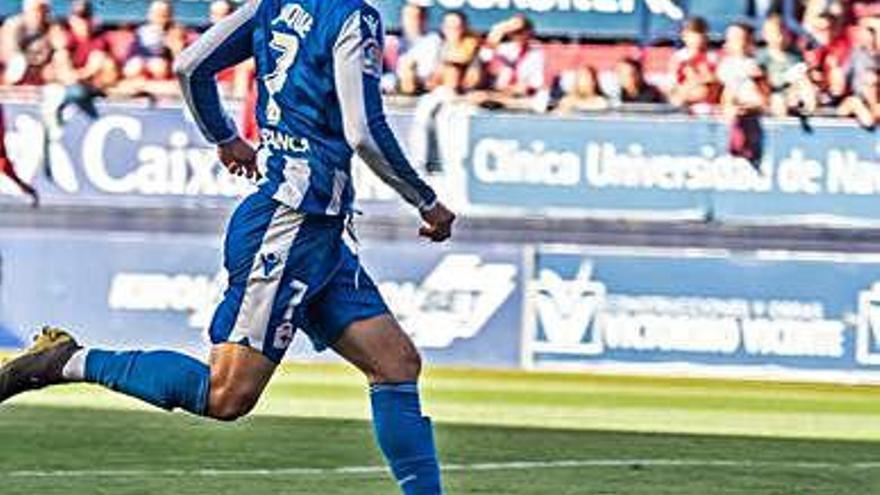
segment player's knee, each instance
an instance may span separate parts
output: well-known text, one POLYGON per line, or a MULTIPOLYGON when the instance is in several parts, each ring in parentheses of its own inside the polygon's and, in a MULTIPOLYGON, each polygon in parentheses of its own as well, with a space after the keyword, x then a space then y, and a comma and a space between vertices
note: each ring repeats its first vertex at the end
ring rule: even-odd
POLYGON ((403 381, 417 381, 420 375, 422 368, 422 358, 419 352, 413 347, 406 353, 402 364, 403 368, 401 371, 406 379, 403 381))
POLYGON ((226 386, 212 389, 210 394, 208 415, 213 418, 222 421, 234 421, 249 414, 253 409, 258 401, 259 395, 253 392, 239 388, 226 386))
POLYGON ((422 359, 419 353, 414 346, 407 346, 399 353, 382 359, 376 367, 371 378, 372 383, 397 383, 418 381, 422 367, 422 359))

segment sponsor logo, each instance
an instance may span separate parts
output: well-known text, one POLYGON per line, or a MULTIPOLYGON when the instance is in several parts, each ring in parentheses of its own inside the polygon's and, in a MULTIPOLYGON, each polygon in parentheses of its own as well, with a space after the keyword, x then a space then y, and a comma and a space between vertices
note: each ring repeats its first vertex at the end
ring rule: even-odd
POLYGON ((484 137, 475 141, 471 155, 473 179, 484 184, 517 185, 533 185, 598 189, 631 189, 673 191, 698 191, 771 193, 809 195, 836 195, 859 196, 880 195, 880 164, 854 150, 835 148, 822 149, 825 158, 813 156, 816 151, 793 146, 783 155, 765 157, 759 172, 745 160, 722 152, 714 145, 695 145, 676 153, 652 150, 640 141, 621 142, 589 141, 583 143, 582 151, 570 145, 551 144, 543 140, 522 140, 513 138, 484 137))
POLYGON ((870 289, 860 293, 856 343, 856 359, 858 363, 865 365, 880 365, 880 283, 875 283, 870 289))
POLYGON ((265 254, 261 254, 260 257, 263 270, 263 274, 265 278, 269 278, 273 271, 278 266, 281 261, 278 255, 274 253, 269 253, 265 254))
POLYGON ((370 36, 374 38, 378 38, 379 34, 379 21, 377 17, 371 13, 363 13, 362 16, 363 23, 367 26, 370 36))
POLYGON ((517 140, 487 138, 479 141, 474 148, 473 157, 473 169, 477 180, 487 183, 516 184, 529 184, 555 186, 576 186, 582 181, 581 160, 577 153, 551 150, 544 141, 534 140, 527 149, 523 149, 517 140))
POLYGON ((370 38, 365 41, 363 46, 364 54, 364 58, 363 71, 366 75, 377 78, 380 78, 382 74, 383 62, 383 56, 382 49, 379 43, 376 39, 370 38))
POLYGON ((567 280, 551 269, 542 269, 537 279, 529 283, 529 294, 535 307, 536 331, 532 338, 532 349, 537 353, 595 356, 617 353, 625 359, 634 359, 638 354, 649 353, 659 356, 675 353, 746 357, 777 356, 824 358, 843 358, 845 353, 844 340, 846 325, 843 321, 826 318, 824 305, 817 301, 783 300, 756 300, 741 298, 723 298, 688 295, 616 294, 608 291, 605 284, 591 279, 592 271, 589 260, 580 260, 580 268, 576 276, 567 280))
POLYGON ((601 335, 601 326, 596 324, 596 319, 599 309, 603 306, 606 290, 603 284, 591 280, 592 264, 586 261, 581 266, 575 278, 571 280, 565 280, 552 270, 541 270, 538 279, 529 284, 529 294, 536 306, 538 319, 543 332, 543 339, 558 349, 590 355, 600 354, 604 351, 601 335))
POLYGON ((212 318, 214 309, 220 303, 226 284, 226 275, 222 272, 214 276, 202 275, 124 272, 116 274, 112 279, 108 296, 108 307, 112 310, 154 312, 181 312, 187 314, 189 327, 199 329, 207 328, 212 318))
POLYGON ((637 2, 644 1, 650 12, 656 15, 665 16, 672 20, 683 20, 685 11, 673 0, 423 0, 416 3, 429 6, 435 5, 448 9, 455 9, 468 8, 478 10, 511 10, 529 13, 571 12, 610 14, 634 14, 637 10, 637 2))
POLYGON ((245 180, 227 173, 217 160, 214 149, 193 143, 189 134, 181 129, 168 129, 161 143, 145 143, 145 131, 148 120, 121 114, 108 114, 89 124, 81 140, 51 140, 48 145, 48 156, 41 146, 31 146, 35 139, 41 139, 44 134, 38 120, 27 114, 19 114, 15 120, 15 127, 10 133, 11 153, 24 180, 34 179, 42 168, 47 166, 53 182, 61 191, 72 194, 95 191, 113 195, 134 194, 149 196, 234 197, 244 195, 254 187, 245 180), (76 150, 67 149, 75 144, 76 150))
MULTIPOLYGON (((77 193, 81 188, 69 154, 59 139, 48 139, 47 133, 42 123, 37 119, 25 114, 20 114, 12 121, 12 125, 7 134, 6 142, 9 148, 10 157, 16 165, 16 172, 25 182, 32 183, 40 171, 45 167, 55 184, 63 191, 69 193, 77 193)), ((17 191, 17 187, 10 187, 9 192, 17 191)), ((5 182, 11 185, 11 181, 5 180, 5 182)))
POLYGON ((283 132, 271 129, 261 129, 261 142, 263 146, 273 151, 278 151, 292 153, 303 153, 308 152, 310 148, 308 140, 304 138, 298 138, 283 132))
POLYGON ((379 284, 379 288, 392 310, 418 346, 425 348, 448 348, 457 340, 475 338, 509 298, 516 288, 517 265, 505 263, 485 263, 479 255, 453 254, 445 257, 421 283, 389 281, 379 284))

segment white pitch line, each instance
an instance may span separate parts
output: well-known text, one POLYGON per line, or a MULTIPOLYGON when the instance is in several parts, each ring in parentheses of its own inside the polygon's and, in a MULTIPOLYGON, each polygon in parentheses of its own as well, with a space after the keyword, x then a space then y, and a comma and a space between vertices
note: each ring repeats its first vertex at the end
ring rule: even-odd
MULTIPOLYGON (((700 467, 755 468, 819 469, 834 470, 869 470, 880 469, 880 461, 844 463, 825 462, 747 461, 712 459, 591 459, 587 460, 525 461, 461 464, 447 464, 442 466, 443 472, 469 472, 510 471, 575 468, 605 468, 609 467, 632 468, 655 467, 700 467)), ((81 477, 94 478, 159 476, 164 477, 237 477, 241 476, 262 477, 276 477, 314 475, 322 476, 331 475, 367 475, 380 474, 384 475, 389 471, 383 466, 348 466, 333 468, 288 468, 266 469, 190 469, 126 470, 25 470, 0 472, 0 477, 33 478, 68 478, 81 477)))

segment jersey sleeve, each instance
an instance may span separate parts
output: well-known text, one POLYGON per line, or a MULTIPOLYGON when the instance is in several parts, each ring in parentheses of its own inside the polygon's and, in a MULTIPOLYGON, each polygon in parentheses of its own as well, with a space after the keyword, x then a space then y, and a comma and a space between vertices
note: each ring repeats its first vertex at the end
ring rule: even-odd
POLYGON ((235 12, 212 27, 178 57, 175 63, 175 71, 180 82, 183 97, 200 130, 207 140, 214 144, 222 144, 236 138, 238 133, 235 123, 222 106, 215 78, 218 73, 247 59, 253 55, 252 35, 254 18, 259 2, 248 2, 235 12))
POLYGON ((362 5, 348 16, 337 35, 333 49, 334 75, 346 140, 352 148, 374 172, 387 184, 394 189, 409 203, 424 211, 431 209, 436 202, 436 194, 419 176, 409 163, 387 122, 384 111, 380 88, 380 78, 382 74, 382 52, 383 30, 379 14, 372 6, 362 5))

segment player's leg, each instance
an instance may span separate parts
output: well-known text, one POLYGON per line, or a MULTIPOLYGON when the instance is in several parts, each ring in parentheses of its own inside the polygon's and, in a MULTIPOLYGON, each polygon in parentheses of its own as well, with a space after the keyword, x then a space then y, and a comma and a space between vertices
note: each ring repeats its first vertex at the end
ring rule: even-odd
POLYGON ((67 333, 57 329, 44 329, 28 352, 5 365, 0 372, 0 402, 22 392, 62 383, 84 382, 98 384, 168 410, 180 408, 195 414, 222 420, 234 420, 248 413, 253 408, 275 369, 275 363, 253 349, 231 344, 219 345, 212 350, 210 366, 183 354, 171 351, 115 351, 82 348, 67 333))
POLYGON ((7 158, 0 154, 0 174, 4 175, 14 182, 20 190, 27 195, 30 196, 32 205, 35 208, 39 206, 39 195, 35 188, 19 177, 14 169, 13 164, 7 158))
POLYGON ((326 286, 308 306, 308 323, 303 327, 320 349, 328 343, 339 354, 362 371, 369 382, 375 435, 378 443, 405 495, 436 495, 442 493, 440 477, 431 421, 422 414, 418 385, 421 368, 421 360, 418 351, 390 313, 370 277, 359 268, 351 253, 346 250, 342 266, 326 286))
POLYGON ((224 421, 232 421, 244 416, 253 409, 275 370, 276 364, 256 350, 236 344, 221 344, 213 347, 209 365, 179 353, 168 351, 145 352, 141 351, 118 352, 98 350, 83 350, 82 362, 77 364, 77 354, 63 370, 65 381, 82 381, 102 385, 168 410, 181 408, 194 414, 224 421))
POLYGON ((101 385, 169 410, 180 408, 198 415, 231 420, 246 414, 255 404, 286 348, 267 337, 268 329, 296 295, 294 288, 280 285, 286 280, 285 260, 301 223, 301 217, 288 209, 284 211, 272 200, 254 194, 236 210, 227 232, 225 264, 230 276, 230 285, 212 323, 211 336, 215 345, 209 365, 180 353, 169 351, 112 351, 100 349, 82 349, 66 332, 46 329, 30 350, 0 369, 0 402, 21 392, 59 383, 84 381, 101 385), (279 253, 276 262, 267 263, 268 253, 279 253))
POLYGON ((234 420, 250 412, 264 389, 286 349, 286 345, 276 347, 269 330, 278 326, 277 317, 295 296, 287 278, 287 260, 303 221, 301 215, 260 194, 254 194, 245 200, 236 210, 227 229, 224 253, 224 266, 229 275, 228 287, 212 321, 209 333, 214 346, 209 366, 176 353, 125 353, 120 357, 101 351, 91 351, 85 363, 84 380, 122 391, 168 409, 179 407, 197 414, 223 420, 234 420), (121 380, 131 379, 121 383, 115 372, 117 368, 123 370, 136 369, 121 380), (145 386, 138 384, 141 377, 148 382, 145 386), (102 365, 105 360, 111 365, 102 365))
POLYGON ((442 493, 442 488, 431 420, 422 414, 418 384, 421 368, 421 359, 414 345, 391 315, 387 314, 352 323, 334 346, 335 351, 360 369, 369 381, 375 437, 405 495, 433 495, 442 493))
POLYGON ((168 410, 180 408, 198 415, 226 421, 235 420, 247 414, 253 409, 274 371, 276 364, 254 349, 235 344, 221 344, 213 347, 209 366, 183 354, 167 351, 146 352, 140 351, 118 352, 98 350, 83 350, 82 362, 78 363, 76 354, 64 371, 64 378, 68 381, 83 381, 102 385, 168 410))
POLYGON ((65 331, 58 329, 46 328, 35 340, 35 344, 22 355, 5 364, 0 370, 0 402, 23 392, 63 383, 84 382, 96 383, 167 409, 181 408, 200 415, 206 414, 211 371, 206 364, 182 354, 166 351, 126 351, 120 352, 97 349, 84 349, 65 331))
POLYGON ((218 420, 229 421, 245 416, 254 408, 273 374, 277 365, 260 352, 254 349, 240 345, 227 343, 214 346, 211 357, 211 376, 207 410, 207 416, 218 420))

